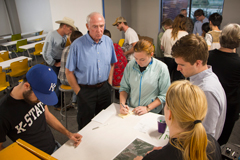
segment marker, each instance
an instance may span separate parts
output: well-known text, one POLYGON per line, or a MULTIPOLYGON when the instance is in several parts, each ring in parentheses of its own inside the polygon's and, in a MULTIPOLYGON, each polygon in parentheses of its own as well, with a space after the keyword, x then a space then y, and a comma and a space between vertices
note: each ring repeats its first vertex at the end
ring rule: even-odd
POLYGON ((122 108, 126 108, 122 103, 120 104, 124 107, 122 108))

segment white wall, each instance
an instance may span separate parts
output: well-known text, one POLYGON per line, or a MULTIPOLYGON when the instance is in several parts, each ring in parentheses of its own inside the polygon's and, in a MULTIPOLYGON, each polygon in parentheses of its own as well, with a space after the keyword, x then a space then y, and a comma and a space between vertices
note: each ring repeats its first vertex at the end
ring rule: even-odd
POLYGON ((142 36, 147 36, 153 38, 155 46, 156 46, 158 30, 159 20, 159 0, 153 0, 149 1, 143 0, 131 0, 131 26, 136 32, 142 36))
POLYGON ((92 12, 98 12, 102 14, 102 1, 100 0, 55 0, 50 0, 50 8, 52 17, 52 21, 53 29, 57 29, 59 26, 59 24, 55 23, 55 21, 60 20, 62 20, 65 16, 70 18, 74 20, 75 22, 75 26, 77 26, 82 33, 85 34, 87 33, 86 22, 86 17, 92 12))
POLYGON ((44 32, 48 32, 52 30, 53 30, 52 23, 52 16, 51 16, 49 0, 15 0, 17 10, 22 33, 32 31, 40 30, 44 30, 44 32))
POLYGON ((123 38, 122 37, 122 31, 119 31, 116 26, 112 26, 112 25, 115 21, 117 17, 121 16, 121 0, 106 0, 104 1, 105 7, 105 13, 106 29, 108 29, 111 33, 112 39, 114 43, 118 43, 119 39, 123 38))

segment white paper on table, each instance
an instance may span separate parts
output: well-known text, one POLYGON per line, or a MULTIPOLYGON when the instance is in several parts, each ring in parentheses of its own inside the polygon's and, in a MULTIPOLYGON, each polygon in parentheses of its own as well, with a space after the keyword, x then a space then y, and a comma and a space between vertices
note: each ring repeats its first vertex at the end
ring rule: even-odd
POLYGON ((103 124, 104 123, 112 116, 116 113, 110 111, 104 110, 103 110, 95 116, 92 120, 103 124))
POLYGON ((151 125, 152 125, 152 121, 149 121, 148 118, 143 118, 134 126, 134 130, 135 129, 141 132, 146 133, 148 132, 151 125))

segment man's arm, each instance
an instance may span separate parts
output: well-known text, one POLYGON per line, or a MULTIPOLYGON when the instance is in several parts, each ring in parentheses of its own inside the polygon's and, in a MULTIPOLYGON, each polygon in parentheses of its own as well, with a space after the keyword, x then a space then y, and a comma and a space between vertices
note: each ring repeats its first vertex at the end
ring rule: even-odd
POLYGON ((114 67, 114 62, 112 65, 111 63, 111 67, 108 79, 108 82, 111 86, 112 84, 113 77, 114 67))
POLYGON ((133 47, 129 50, 125 52, 124 53, 125 57, 126 56, 133 53, 134 51, 134 46, 135 46, 137 42, 131 44, 132 46, 133 47))
POLYGON ((51 54, 52 50, 51 37, 51 35, 48 35, 45 41, 45 43, 43 49, 43 57, 47 64, 51 66, 55 65, 56 62, 53 58, 51 54))
POLYGON ((47 105, 45 105, 45 115, 47 123, 53 128, 61 133, 65 135, 70 139, 74 141, 74 146, 78 146, 80 144, 82 136, 80 134, 76 133, 72 133, 67 130, 56 118, 56 117, 51 114, 48 109, 47 105))
POLYGON ((4 143, 0 143, 0 151, 4 149, 3 144, 4 143))
POLYGON ((219 111, 220 107, 219 104, 215 98, 212 94, 213 93, 207 92, 209 91, 204 91, 205 94, 207 99, 208 107, 207 113, 205 119, 203 121, 203 126, 204 126, 207 133, 210 134, 217 140, 220 137, 214 137, 217 135, 215 135, 217 127, 217 123, 220 115, 220 109, 219 111))
POLYGON ((74 75, 74 71, 70 71, 67 67, 65 70, 65 72, 67 79, 68 82, 76 94, 78 94, 79 90, 80 92, 80 87, 77 82, 76 77, 74 75))

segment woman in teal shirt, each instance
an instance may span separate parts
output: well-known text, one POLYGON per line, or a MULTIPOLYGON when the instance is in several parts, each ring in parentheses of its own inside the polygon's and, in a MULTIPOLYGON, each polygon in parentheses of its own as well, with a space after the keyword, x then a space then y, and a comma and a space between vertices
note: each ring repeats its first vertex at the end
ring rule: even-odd
POLYGON ((162 109, 165 101, 166 95, 167 90, 170 85, 170 79, 168 69, 166 65, 162 62, 152 57, 154 53, 154 48, 152 44, 145 40, 140 40, 134 47, 134 54, 135 60, 130 61, 127 65, 124 71, 124 74, 121 81, 120 86, 120 103, 124 105, 120 105, 120 114, 128 114, 129 110, 129 106, 134 108, 133 112, 138 115, 144 114, 150 111, 155 113, 159 113, 162 109))

